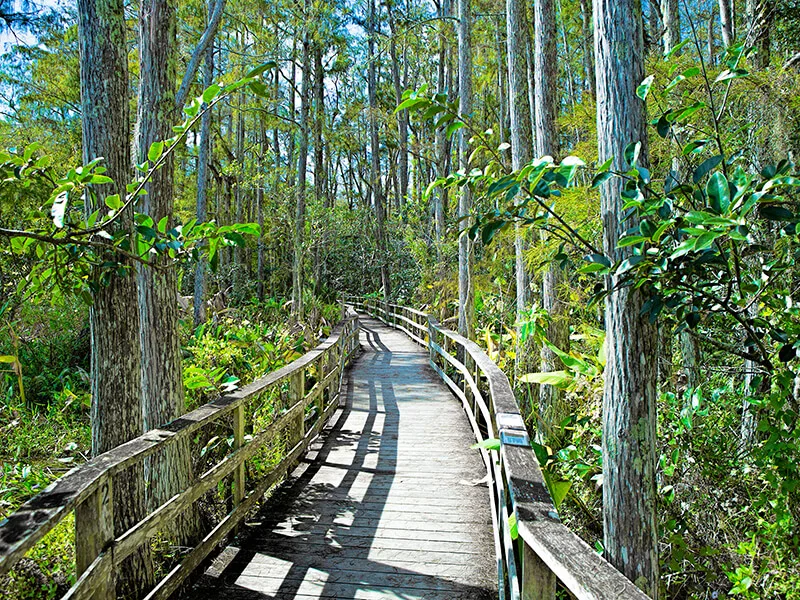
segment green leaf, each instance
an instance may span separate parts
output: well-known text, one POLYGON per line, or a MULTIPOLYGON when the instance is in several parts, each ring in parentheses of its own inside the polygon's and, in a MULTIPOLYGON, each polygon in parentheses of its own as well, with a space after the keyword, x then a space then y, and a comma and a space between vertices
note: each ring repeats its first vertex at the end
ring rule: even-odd
POLYGON ((516 540, 519 536, 518 527, 518 521, 516 515, 513 513, 508 516, 508 521, 510 536, 512 540, 516 540))
POLYGON ((693 173, 693 182, 696 184, 700 182, 708 173, 721 163, 723 159, 723 155, 716 155, 702 162, 693 173))
POLYGON ((637 96, 644 101, 649 93, 655 77, 651 75, 646 77, 637 88, 636 93, 637 96))
POLYGON ((243 223, 235 225, 235 230, 244 235, 260 235, 260 226, 256 223, 243 223))
POLYGON ((687 38, 672 48, 669 52, 664 55, 664 59, 666 60, 670 58, 679 52, 685 46, 690 42, 692 38, 687 38))
POLYGON ((496 233, 507 224, 505 221, 491 221, 484 225, 481 231, 481 236, 483 244, 489 244, 496 233))
POLYGON ((105 197, 105 203, 107 207, 115 211, 120 209, 123 205, 119 194, 115 194, 105 197))
POLYGON ((647 241, 651 238, 648 236, 636 235, 634 236, 626 236, 620 239, 618 243, 618 247, 625 247, 641 243, 642 242, 647 241))
POLYGON ((456 121, 447 126, 445 134, 448 138, 454 133, 465 126, 465 123, 461 121, 456 121))
POLYGON ((12 355, 0 355, 0 363, 2 363, 11 364, 16 363, 16 357, 12 355))
POLYGON ((736 68, 738 69, 729 70, 727 69, 721 72, 714 81, 714 83, 722 82, 739 78, 749 75, 749 73, 746 69, 736 68))
POLYGON ((91 184, 98 185, 110 183, 113 183, 113 179, 107 176, 98 174, 93 174, 89 182, 91 184))
POLYGON ((224 238, 229 242, 238 247, 244 247, 246 244, 244 237, 240 233, 231 231, 224 234, 224 238))
POLYGON ((681 82, 700 73, 700 69, 696 67, 691 67, 680 74, 676 77, 669 83, 665 89, 665 93, 670 91, 681 82))
POLYGON ((164 142, 160 141, 152 143, 148 151, 147 159, 154 163, 160 159, 163 154, 164 150, 164 142))
POLYGON ((608 171, 611 167, 614 159, 613 155, 606 160, 599 166, 597 167, 596 172, 598 173, 602 173, 608 171))
POLYGON ((698 153, 709 143, 709 139, 699 139, 691 141, 684 146, 681 153, 683 156, 687 155, 691 153, 698 153))
POLYGON ((65 191, 58 194, 54 200, 51 209, 51 215, 54 223, 57 228, 62 228, 64 224, 64 218, 68 203, 69 193, 65 191))
POLYGON ((768 220, 781 221, 790 221, 794 220, 795 216, 791 211, 782 206, 774 205, 762 205, 759 209, 760 216, 768 220))
POLYGON ((550 472, 543 472, 545 480, 556 510, 559 510, 560 506, 571 488, 571 482, 564 480, 555 480, 550 472))
POLYGON ((202 102, 207 104, 211 102, 219 95, 221 91, 221 87, 217 84, 213 84, 205 89, 202 94, 202 102))
POLYGON ((555 387, 562 388, 569 386, 574 380, 574 375, 564 370, 559 371, 541 372, 524 374, 518 378, 518 381, 526 383, 534 383, 542 385, 550 385, 555 387))
POLYGON ((399 104, 395 109, 394 113, 396 114, 401 111, 406 109, 410 111, 412 110, 429 106, 432 102, 427 98, 414 96, 410 97, 399 104))
POLYGON ((481 441, 471 446, 472 449, 476 449, 483 448, 489 450, 495 450, 499 451, 501 447, 501 443, 499 439, 495 438, 489 438, 481 441))
POLYGON ((273 69, 277 67, 277 63, 274 61, 268 61, 250 70, 246 75, 247 78, 252 78, 257 77, 261 75, 268 70, 273 69))
POLYGON ((709 199, 711 209, 718 214, 725 214, 728 210, 730 206, 730 193, 728 181, 724 173, 720 171, 716 171, 709 179, 706 186, 706 193, 709 199))
POLYGON ((613 173, 608 171, 604 171, 596 174, 593 178, 592 182, 591 187, 596 189, 597 188, 610 179, 614 177, 613 173))
POLYGON ((627 164, 631 167, 635 167, 638 161, 640 154, 642 146, 641 141, 632 142, 627 145, 624 151, 624 157, 627 164))

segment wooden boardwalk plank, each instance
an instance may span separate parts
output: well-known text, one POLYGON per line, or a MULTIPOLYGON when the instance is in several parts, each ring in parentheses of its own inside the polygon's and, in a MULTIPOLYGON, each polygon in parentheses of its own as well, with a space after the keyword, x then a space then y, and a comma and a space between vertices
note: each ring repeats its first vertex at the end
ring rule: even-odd
POLYGON ((497 597, 493 542, 487 488, 481 481, 485 473, 479 453, 469 448, 474 439, 460 404, 427 365, 427 354, 404 335, 367 318, 362 320, 361 342, 364 352, 347 374, 346 404, 339 419, 294 475, 246 526, 235 544, 224 551, 193 589, 189 597, 208 600, 320 599, 489 600, 497 597))

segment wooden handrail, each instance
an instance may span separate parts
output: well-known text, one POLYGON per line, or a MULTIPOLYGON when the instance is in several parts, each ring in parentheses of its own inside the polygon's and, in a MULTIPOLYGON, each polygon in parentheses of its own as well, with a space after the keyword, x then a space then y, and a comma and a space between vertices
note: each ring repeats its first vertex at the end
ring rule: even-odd
POLYGON ((0 576, 4 575, 49 531, 74 510, 77 581, 63 598, 93 598, 97 600, 113 600, 115 593, 113 573, 123 560, 145 544, 175 517, 232 474, 234 483, 233 508, 183 559, 181 563, 158 582, 146 599, 168 598, 243 519, 261 497, 294 467, 338 407, 344 369, 352 359, 358 346, 359 316, 351 310, 325 341, 293 362, 234 392, 202 406, 181 417, 98 456, 63 476, 0 523, 0 576), (189 439, 195 431, 232 414, 234 441, 232 451, 174 496, 118 537, 114 537, 112 491, 114 475, 182 439, 189 439), (249 442, 244 439, 246 405, 264 392, 289 381, 289 407, 261 431, 254 431, 249 442), (283 430, 290 430, 291 447, 283 458, 248 491, 245 480, 245 464, 283 430), (306 370, 316 368, 317 381, 309 391, 305 389, 306 370), (306 409, 314 404, 316 409, 316 421, 306 430, 306 409))
POLYGON ((512 388, 507 377, 476 343, 440 326, 435 318, 420 311, 370 298, 365 299, 349 298, 348 303, 356 309, 369 314, 390 326, 402 330, 415 341, 429 350, 431 366, 462 402, 478 442, 497 436, 500 441, 500 452, 481 450, 489 479, 490 502, 495 533, 495 549, 498 571, 498 587, 501 600, 551 600, 555 599, 557 579, 577 600, 646 600, 645 594, 562 523, 554 506, 533 449, 512 388), (509 515, 515 515, 518 533, 516 541, 512 539, 509 515), (417 331, 412 334, 405 325, 409 325, 417 331))

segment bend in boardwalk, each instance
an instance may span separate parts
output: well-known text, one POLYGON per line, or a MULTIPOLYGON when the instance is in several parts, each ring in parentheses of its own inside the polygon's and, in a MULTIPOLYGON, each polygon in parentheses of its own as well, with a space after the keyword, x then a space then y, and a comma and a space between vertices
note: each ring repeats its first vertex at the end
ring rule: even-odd
POLYGON ((231 600, 337 598, 369 599, 484 600, 497 597, 491 518, 486 485, 477 483, 486 473, 479 454, 469 447, 474 441, 463 409, 428 366, 427 354, 405 336, 365 317, 362 321, 361 342, 364 352, 347 374, 346 404, 333 424, 288 482, 270 499, 235 545, 227 547, 193 590, 192 598, 231 600))

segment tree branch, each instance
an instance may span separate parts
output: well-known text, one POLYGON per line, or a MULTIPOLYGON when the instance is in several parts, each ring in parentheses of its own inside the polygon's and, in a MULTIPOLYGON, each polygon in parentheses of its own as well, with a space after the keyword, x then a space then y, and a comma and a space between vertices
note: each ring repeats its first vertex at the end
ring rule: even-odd
POLYGON ((213 8, 211 12, 208 24, 198 43, 193 52, 187 65, 185 73, 176 95, 175 105, 180 110, 184 105, 205 51, 212 42, 219 27, 227 0, 215 0, 213 8))

